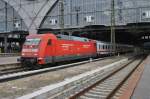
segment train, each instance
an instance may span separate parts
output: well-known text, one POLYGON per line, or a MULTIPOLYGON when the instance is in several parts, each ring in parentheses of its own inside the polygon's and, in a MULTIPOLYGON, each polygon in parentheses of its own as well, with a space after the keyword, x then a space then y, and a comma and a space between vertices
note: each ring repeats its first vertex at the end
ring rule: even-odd
POLYGON ((82 37, 71 36, 59 34, 60 35, 56 35, 51 33, 47 33, 45 34, 33 34, 26 37, 26 40, 22 47, 21 56, 20 60, 22 64, 33 64, 42 65, 60 62, 67 61, 75 60, 80 59, 91 58, 100 57, 100 56, 113 54, 120 53, 124 53, 131 52, 133 51, 133 47, 132 45, 116 44, 115 45, 115 51, 113 51, 113 47, 111 43, 94 40, 82 37))

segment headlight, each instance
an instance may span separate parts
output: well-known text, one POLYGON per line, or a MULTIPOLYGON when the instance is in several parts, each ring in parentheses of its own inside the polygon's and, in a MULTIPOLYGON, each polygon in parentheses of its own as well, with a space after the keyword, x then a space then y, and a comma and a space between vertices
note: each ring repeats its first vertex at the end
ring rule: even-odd
POLYGON ((34 54, 34 56, 37 56, 39 54, 34 54))
POLYGON ((44 58, 39 57, 41 58, 38 58, 38 60, 42 60, 44 58))
POLYGON ((32 49, 32 52, 38 52, 38 49, 32 49))
POLYGON ((22 57, 23 56, 26 54, 22 53, 22 57))

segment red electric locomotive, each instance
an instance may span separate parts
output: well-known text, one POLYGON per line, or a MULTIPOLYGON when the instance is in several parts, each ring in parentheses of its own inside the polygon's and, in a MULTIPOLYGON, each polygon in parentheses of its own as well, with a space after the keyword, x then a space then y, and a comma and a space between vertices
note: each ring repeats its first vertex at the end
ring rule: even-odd
POLYGON ((85 38, 76 37, 72 36, 59 35, 57 36, 53 34, 49 33, 47 34, 39 34, 31 35, 27 36, 25 43, 24 43, 21 55, 21 63, 25 64, 29 63, 30 64, 37 64, 41 65, 45 64, 58 62, 72 60, 84 58, 95 57, 96 55, 96 42, 85 38))

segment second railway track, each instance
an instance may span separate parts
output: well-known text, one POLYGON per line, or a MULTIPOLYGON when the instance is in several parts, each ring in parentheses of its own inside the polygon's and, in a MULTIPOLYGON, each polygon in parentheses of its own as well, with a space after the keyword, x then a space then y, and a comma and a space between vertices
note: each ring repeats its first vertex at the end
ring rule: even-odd
POLYGON ((118 99, 117 94, 117 89, 122 86, 125 82, 139 65, 142 61, 142 59, 140 58, 136 59, 134 61, 130 61, 129 63, 122 67, 114 71, 109 75, 103 79, 90 86, 86 88, 80 92, 72 96, 71 99, 118 99))

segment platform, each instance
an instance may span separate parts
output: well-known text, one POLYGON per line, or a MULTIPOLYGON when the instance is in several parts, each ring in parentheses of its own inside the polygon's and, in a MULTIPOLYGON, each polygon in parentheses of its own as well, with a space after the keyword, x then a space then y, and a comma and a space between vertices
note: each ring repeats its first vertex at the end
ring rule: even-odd
POLYGON ((11 57, 0 57, 0 65, 10 64, 17 63, 18 63, 17 60, 18 57, 19 59, 19 56, 15 56, 11 57))
POLYGON ((150 99, 150 56, 149 54, 148 60, 145 65, 144 71, 142 76, 136 88, 135 89, 135 90, 131 99, 150 99))

